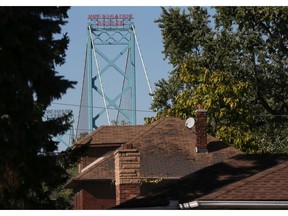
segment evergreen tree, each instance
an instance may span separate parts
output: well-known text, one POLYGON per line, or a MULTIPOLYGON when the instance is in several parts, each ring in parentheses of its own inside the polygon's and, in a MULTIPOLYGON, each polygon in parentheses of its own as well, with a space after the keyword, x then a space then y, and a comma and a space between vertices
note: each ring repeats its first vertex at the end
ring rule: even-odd
POLYGON ((61 27, 66 23, 68 7, 0 7, 0 126, 0 209, 52 209, 57 208, 59 199, 52 199, 51 195, 55 189, 66 182, 69 177, 68 168, 74 166, 78 159, 77 153, 73 153, 70 149, 56 154, 58 143, 54 141, 53 137, 64 134, 69 128, 71 124, 71 114, 49 120, 45 119, 45 111, 52 101, 60 98, 69 88, 73 88, 76 82, 69 81, 58 75, 55 66, 65 64, 65 53, 69 40, 67 34, 61 35, 61 27))
POLYGON ((287 151, 287 140, 286 135, 287 131, 288 99, 288 85, 287 81, 288 75, 288 31, 286 27, 288 18, 288 7, 218 7, 211 9, 209 14, 207 8, 199 7, 188 7, 188 13, 184 9, 181 13, 179 8, 162 9, 161 17, 156 21, 161 29, 163 38, 165 56, 175 68, 170 74, 168 81, 160 80, 157 84, 151 109, 158 111, 155 118, 148 118, 146 122, 151 122, 166 115, 172 115, 186 118, 194 114, 197 104, 203 104, 208 111, 210 132, 218 138, 247 152, 279 152, 287 151))

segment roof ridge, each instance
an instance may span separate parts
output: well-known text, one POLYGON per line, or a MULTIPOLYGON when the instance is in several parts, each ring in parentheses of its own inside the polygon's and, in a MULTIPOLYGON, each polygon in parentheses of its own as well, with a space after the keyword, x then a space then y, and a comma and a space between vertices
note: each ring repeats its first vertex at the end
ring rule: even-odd
MULTIPOLYGON (((80 173, 74 178, 78 178, 89 172, 95 167, 106 161, 111 158, 114 154, 114 150, 113 152, 111 152, 104 154, 103 159, 94 164, 86 170, 80 173)), ((94 162, 100 158, 98 158, 92 162, 88 165, 86 166, 88 166, 94 162)), ((85 167, 84 168, 85 170, 85 167)))
POLYGON ((220 188, 213 192, 205 195, 197 199, 201 199, 203 197, 207 196, 216 195, 215 198, 216 198, 226 193, 228 193, 238 188, 248 184, 256 180, 269 175, 275 172, 285 168, 288 167, 288 161, 283 161, 285 162, 281 162, 277 165, 273 167, 271 167, 267 169, 257 173, 253 175, 243 179, 239 181, 237 181, 231 184, 229 184, 220 188), (225 188, 227 189, 229 190, 225 190, 225 188))
MULTIPOLYGON (((86 170, 75 177, 76 178, 78 178, 92 170, 95 166, 97 166, 106 161, 113 156, 114 156, 114 152, 117 150, 105 154, 101 157, 105 157, 103 159, 96 163, 92 166, 86 170)), ((159 120, 154 123, 158 123, 154 125, 152 124, 148 125, 153 127, 148 128, 146 132, 145 130, 141 135, 137 137, 133 140, 129 142, 129 143, 133 142, 144 135, 145 134, 149 131, 156 126, 166 118, 166 117, 164 118, 159 120)), ((87 140, 89 138, 96 133, 104 128, 106 126, 102 126, 98 129, 100 130, 96 130, 93 132, 88 136, 87 136, 87 140)), ((139 126, 149 126, 147 125, 136 125, 139 126)), ((82 138, 84 139, 80 141, 82 141, 86 140, 86 139, 82 138)), ((97 159, 90 163, 90 164, 97 160, 97 159)), ((135 126, 134 124, 133 126, 135 126)), ((127 142, 126 144, 128 144, 127 142)))
POLYGON ((130 144, 134 142, 142 137, 158 125, 166 119, 169 117, 165 117, 161 119, 160 119, 155 122, 151 124, 150 123, 151 128, 144 132, 137 137, 133 140, 129 141, 131 142, 129 142, 125 144, 130 144))
MULTIPOLYGON (((114 158, 114 153, 117 149, 121 148, 120 147, 115 150, 115 151, 104 154, 102 157, 104 157, 103 159, 98 162, 94 164, 86 170, 75 177, 76 178, 78 178, 87 173, 91 171, 94 167, 98 166, 106 161, 113 156, 114 158)), ((133 140, 128 143, 124 143, 126 144, 129 144, 135 141, 143 136, 158 125, 166 119, 169 117, 165 117, 161 119, 160 119, 154 123, 156 124, 149 124, 150 128, 148 128, 146 132, 145 130, 141 135, 137 137, 133 140)), ((149 126, 147 125, 137 125, 140 126, 149 126)), ((90 164, 97 160, 99 159, 97 159, 90 163, 90 164)), ((104 126, 100 126, 103 128, 104 128, 104 126)), ((175 118, 177 118, 176 116, 175 118)), ((92 137, 92 134, 91 135, 92 137)))
POLYGON ((79 143, 85 141, 89 138, 90 138, 95 134, 102 130, 103 130, 104 126, 101 126, 95 130, 89 134, 88 134, 76 142, 75 145, 80 144, 82 143, 79 143))
POLYGON ((124 127, 122 126, 129 127, 145 127, 148 125, 113 125, 111 126, 107 125, 103 125, 101 126, 89 134, 88 134, 84 137, 79 140, 75 143, 77 145, 78 143, 78 145, 92 137, 96 134, 103 130, 104 128, 113 127, 124 127))

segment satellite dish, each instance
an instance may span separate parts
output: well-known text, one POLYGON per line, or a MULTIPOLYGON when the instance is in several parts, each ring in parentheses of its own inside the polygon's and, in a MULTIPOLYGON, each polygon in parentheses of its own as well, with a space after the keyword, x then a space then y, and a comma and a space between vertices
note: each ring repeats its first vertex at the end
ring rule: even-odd
POLYGON ((187 119, 185 125, 186 127, 190 128, 190 129, 194 126, 195 122, 194 118, 191 117, 187 119))

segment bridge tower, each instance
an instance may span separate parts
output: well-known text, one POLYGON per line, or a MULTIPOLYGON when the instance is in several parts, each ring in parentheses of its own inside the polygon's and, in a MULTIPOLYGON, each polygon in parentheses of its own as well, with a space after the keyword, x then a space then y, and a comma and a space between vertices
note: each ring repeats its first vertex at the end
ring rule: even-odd
POLYGON ((82 88, 82 92, 78 120, 76 135, 77 136, 84 132, 90 132, 101 125, 114 123, 115 124, 125 124, 136 125, 136 88, 135 53, 135 39, 138 44, 132 14, 91 14, 88 16, 87 39, 82 88))

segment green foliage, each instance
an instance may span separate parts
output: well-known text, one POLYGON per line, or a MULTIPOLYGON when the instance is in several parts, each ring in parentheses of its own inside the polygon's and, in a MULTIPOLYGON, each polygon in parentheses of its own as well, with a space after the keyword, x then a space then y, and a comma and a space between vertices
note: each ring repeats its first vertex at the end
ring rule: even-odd
POLYGON ((144 183, 148 184, 146 183, 151 184, 159 184, 163 182, 163 179, 161 178, 154 179, 150 179, 144 178, 146 179, 142 179, 140 183, 141 184, 146 184, 144 183))
MULTIPOLYGON (((52 200, 55 200, 56 205, 56 209, 73 209, 73 202, 72 202, 74 194, 72 189, 65 189, 65 184, 62 184, 54 190, 53 191, 50 196, 51 201, 52 200)), ((76 176, 77 176, 78 172, 77 170, 78 166, 77 165, 72 167, 71 167, 66 171, 69 173, 70 177, 69 179, 71 179, 76 176)))
MULTIPOLYGON (((193 113, 198 104, 202 104, 208 111, 210 126, 210 132, 220 139, 228 143, 232 143, 239 148, 246 149, 252 138, 249 126, 253 119, 250 114, 253 111, 246 107, 246 103, 250 86, 248 82, 243 82, 238 80, 234 80, 230 72, 212 71, 205 68, 198 68, 188 62, 183 64, 181 72, 179 75, 180 80, 188 84, 195 83, 196 85, 192 88, 185 89, 180 93, 172 110, 175 110, 175 114, 177 115, 177 111, 182 110, 188 110, 184 113, 193 113)), ((186 119, 190 116, 185 115, 180 117, 186 119)))
POLYGON ((74 166, 77 162, 80 152, 73 152, 69 150, 56 154, 58 143, 53 140, 53 136, 64 134, 69 128, 72 122, 71 113, 59 118, 46 120, 44 116, 46 109, 54 99, 59 99, 69 88, 73 88, 76 82, 71 82, 58 75, 55 66, 65 64, 65 53, 69 40, 66 34, 60 36, 62 26, 66 23, 68 7, 0 7, 0 14, 0 131, 0 209, 55 209, 58 205, 58 200, 52 200, 51 195, 56 188, 64 184, 69 178, 68 168, 74 166))
POLYGON ((88 132, 83 132, 81 133, 80 133, 76 140, 73 140, 73 144, 75 144, 75 143, 89 134, 88 132))
POLYGON ((285 25, 288 18, 288 7, 217 7, 209 10, 213 15, 208 13, 207 8, 197 7, 188 7, 188 12, 176 8, 162 9, 161 17, 156 21, 161 29, 163 38, 165 56, 174 67, 167 81, 161 79, 156 85, 156 89, 153 94, 154 98, 151 108, 157 111, 156 117, 145 119, 148 124, 164 116, 178 116, 184 119, 193 116, 197 104, 203 104, 208 111, 209 123, 209 132, 218 138, 247 152, 276 152, 287 151, 284 143, 286 139, 288 107, 288 87, 287 83, 288 69, 287 65, 288 51, 288 31, 285 25))
POLYGON ((121 122, 114 120, 112 120, 111 123, 113 125, 123 125, 121 126, 125 125, 129 125, 127 124, 129 123, 124 120, 120 121, 121 122))

